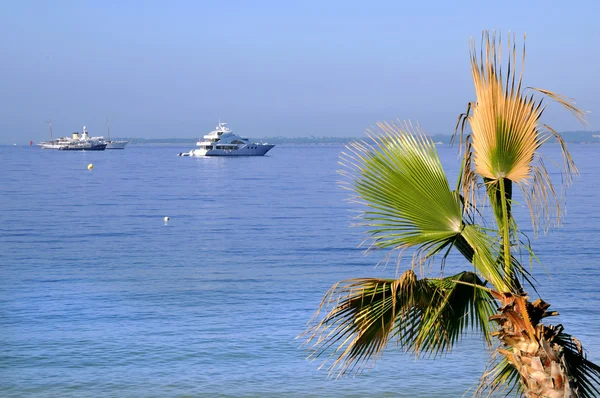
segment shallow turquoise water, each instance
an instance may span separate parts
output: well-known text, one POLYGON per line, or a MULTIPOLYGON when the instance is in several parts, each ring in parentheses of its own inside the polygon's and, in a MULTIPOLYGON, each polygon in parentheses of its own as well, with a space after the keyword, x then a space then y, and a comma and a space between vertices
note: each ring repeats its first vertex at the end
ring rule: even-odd
MULTIPOLYGON (((338 185, 338 159, 342 146, 278 146, 263 158, 182 158, 174 155, 190 148, 131 146, 122 151, 67 153, 20 147, 0 147, 0 192, 0 395, 8 397, 153 396, 242 396, 429 397, 458 396, 476 384, 488 358, 482 341, 470 336, 452 354, 438 360, 415 360, 390 347, 372 370, 355 377, 331 380, 317 362, 308 362, 297 338, 328 288, 340 279, 365 276, 394 276, 394 266, 373 268, 382 257, 377 253, 367 256, 358 246, 365 236, 358 228, 350 228, 355 210, 338 185)), ((582 341, 592 360, 600 361, 600 298, 598 285, 600 274, 600 167, 598 146, 570 145, 582 175, 568 193, 568 214, 564 225, 533 243, 551 278, 535 266, 543 297, 562 315, 557 320, 582 341)), ((451 174, 456 174, 456 149, 441 147, 440 153, 451 174)), ((464 266, 453 258, 447 265, 448 272, 464 266)))

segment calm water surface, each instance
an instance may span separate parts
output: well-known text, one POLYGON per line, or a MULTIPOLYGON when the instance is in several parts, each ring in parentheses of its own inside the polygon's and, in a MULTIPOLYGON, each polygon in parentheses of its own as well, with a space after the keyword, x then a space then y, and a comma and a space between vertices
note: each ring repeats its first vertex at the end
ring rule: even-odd
MULTIPOLYGON (((20 147, 0 147, 0 364, 0 397, 160 397, 205 396, 458 397, 477 383, 488 357, 483 343, 475 336, 468 337, 454 352, 438 360, 415 360, 390 347, 372 370, 356 377, 331 380, 318 362, 307 361, 298 338, 329 286, 344 278, 368 276, 393 277, 395 267, 373 267, 382 257, 377 253, 367 256, 357 247, 365 236, 356 228, 349 228, 354 215, 344 192, 337 186, 339 146, 278 146, 263 158, 184 158, 174 156, 188 147, 131 146, 122 151, 67 153, 20 147)), ((570 145, 582 174, 568 194, 568 216, 563 226, 533 243, 551 278, 538 266, 534 267, 543 295, 561 314, 559 321, 583 342, 592 360, 600 361, 600 253, 600 146, 570 145)), ((439 151, 451 174, 456 174, 456 149, 443 147, 439 151)), ((448 265, 448 272, 466 267, 453 259, 448 265)))

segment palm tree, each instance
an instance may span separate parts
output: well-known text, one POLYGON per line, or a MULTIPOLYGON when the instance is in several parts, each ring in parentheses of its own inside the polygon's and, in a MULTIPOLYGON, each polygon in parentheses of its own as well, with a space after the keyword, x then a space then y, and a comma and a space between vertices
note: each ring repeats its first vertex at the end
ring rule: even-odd
POLYGON ((480 51, 471 43, 471 67, 477 98, 458 119, 455 137, 460 140, 463 155, 460 176, 455 189, 451 189, 434 144, 419 128, 407 123, 379 123, 377 130, 369 131, 370 140, 351 144, 341 157, 344 170, 356 199, 368 207, 361 215, 376 248, 402 252, 412 248, 411 266, 397 279, 360 278, 339 282, 326 294, 316 315, 305 334, 312 356, 330 355, 330 371, 339 375, 359 371, 380 355, 392 338, 405 350, 417 355, 447 353, 469 329, 478 330, 492 349, 491 367, 484 375, 476 395, 516 392, 527 397, 592 397, 599 393, 600 367, 588 360, 578 340, 564 332, 562 325, 545 325, 542 318, 558 314, 548 310, 549 304, 540 299, 531 302, 524 287, 536 288, 534 280, 522 264, 522 257, 534 259, 535 255, 513 217, 513 188, 520 189, 530 211, 534 231, 541 227, 547 230, 552 221, 561 222, 561 204, 538 149, 552 137, 560 142, 564 161, 562 172, 568 184, 577 170, 560 135, 540 121, 547 98, 557 101, 582 121, 584 114, 565 98, 546 90, 521 87, 525 48, 522 53, 521 70, 517 78, 517 53, 514 38, 509 36, 507 64, 504 74, 500 38, 484 31, 480 51), (471 265, 459 274, 435 278, 418 278, 417 271, 441 256, 442 268, 448 254, 456 249, 471 265))

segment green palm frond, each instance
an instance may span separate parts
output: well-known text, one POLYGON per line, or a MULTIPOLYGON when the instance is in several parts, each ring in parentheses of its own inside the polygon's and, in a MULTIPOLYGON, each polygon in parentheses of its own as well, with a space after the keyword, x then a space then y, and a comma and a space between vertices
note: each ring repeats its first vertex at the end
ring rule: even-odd
POLYGON ((379 356, 391 338, 395 338, 402 349, 417 354, 422 353, 434 355, 449 351, 468 328, 479 330, 489 344, 491 334, 489 318, 495 311, 493 298, 484 284, 474 273, 466 272, 441 279, 418 279, 410 269, 398 279, 351 279, 334 286, 324 298, 320 309, 329 309, 328 313, 304 334, 308 337, 306 343, 312 345, 311 350, 314 357, 327 354, 335 359, 329 369, 340 374, 359 371, 379 356))
POLYGON ((459 274, 439 279, 425 279, 426 283, 433 289, 433 297, 426 308, 420 321, 422 325, 420 330, 410 348, 414 351, 435 354, 447 352, 457 343, 469 326, 480 331, 489 345, 491 342, 491 332, 489 318, 494 314, 496 309, 491 295, 488 289, 483 289, 484 283, 476 274, 469 272, 463 272, 459 274))
POLYGON ((463 220, 463 202, 460 194, 451 190, 436 149, 432 141, 419 130, 406 123, 402 125, 380 123, 378 133, 371 132, 372 143, 354 143, 349 146, 350 152, 342 154, 342 162, 352 179, 352 187, 359 199, 370 208, 363 213, 363 219, 375 241, 375 247, 401 249, 416 247, 420 256, 430 258, 445 248, 455 247, 475 266, 476 270, 498 290, 509 292, 512 282, 502 274, 502 267, 498 260, 498 243, 482 229, 463 220))
POLYGON ((435 146, 423 133, 406 123, 402 126, 379 123, 380 132, 370 134, 373 143, 361 142, 352 144, 348 147, 350 151, 342 154, 341 161, 353 178, 353 189, 361 200, 371 208, 365 212, 363 217, 370 229, 369 233, 376 238, 375 246, 379 248, 391 247, 398 248, 423 245, 428 248, 442 246, 462 230, 462 213, 460 197, 457 193, 451 191, 435 146))
POLYGON ((476 225, 466 225, 457 240, 455 245, 460 252, 472 263, 474 267, 496 290, 505 291, 515 291, 514 281, 506 276, 502 271, 502 262, 497 260, 501 257, 499 244, 497 240, 488 234, 480 227, 476 225))

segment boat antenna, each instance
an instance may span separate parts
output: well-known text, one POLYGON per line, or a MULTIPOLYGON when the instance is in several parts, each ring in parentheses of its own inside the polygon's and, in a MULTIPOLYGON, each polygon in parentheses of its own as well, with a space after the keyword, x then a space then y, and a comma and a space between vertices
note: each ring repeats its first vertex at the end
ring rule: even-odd
POLYGON ((52 126, 52 122, 50 118, 50 120, 45 122, 49 124, 50 138, 52 142, 53 139, 52 126))

